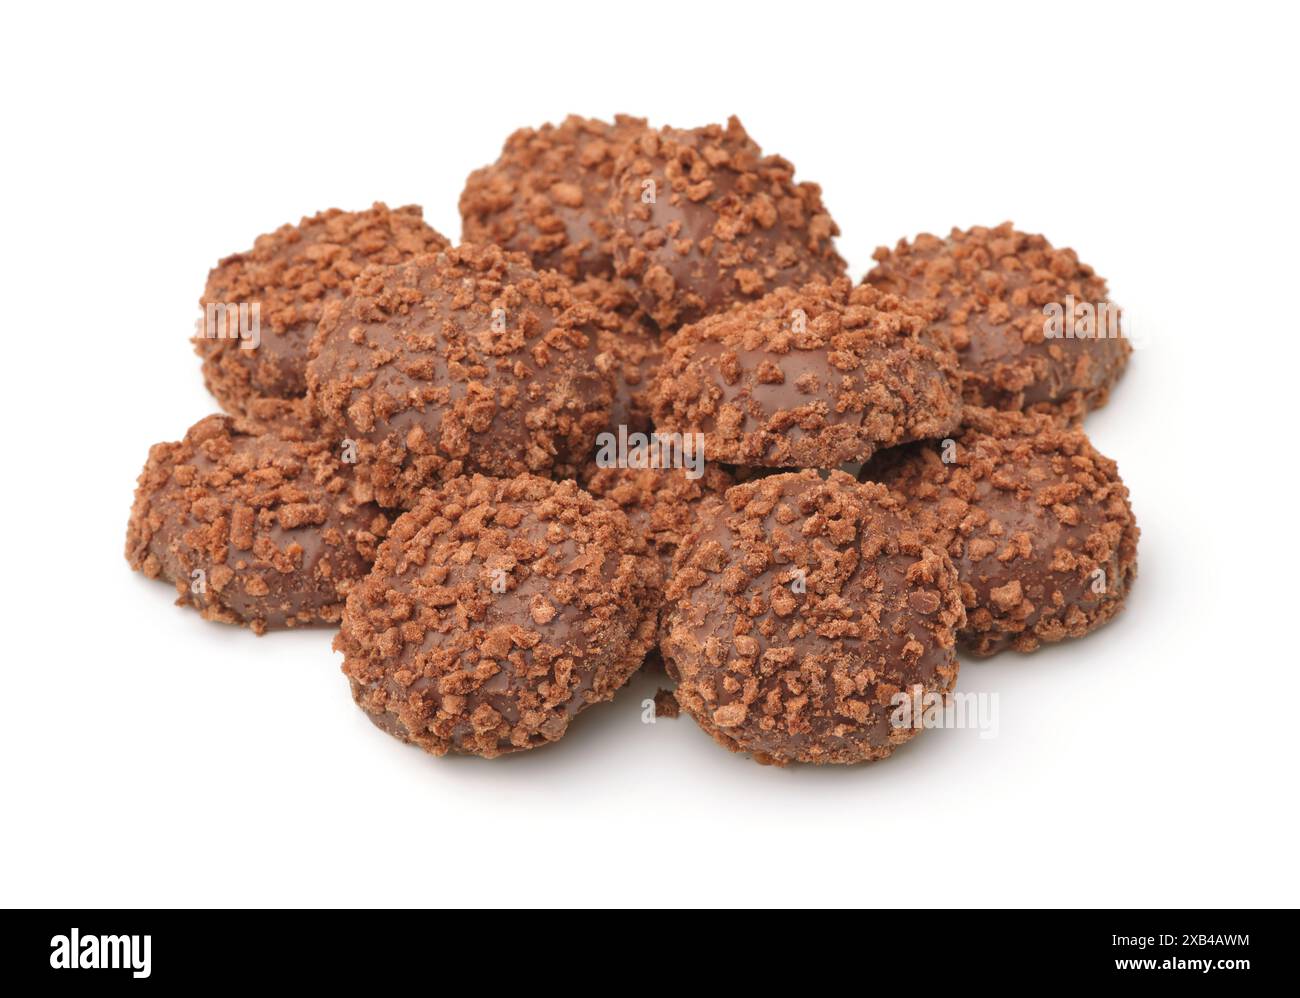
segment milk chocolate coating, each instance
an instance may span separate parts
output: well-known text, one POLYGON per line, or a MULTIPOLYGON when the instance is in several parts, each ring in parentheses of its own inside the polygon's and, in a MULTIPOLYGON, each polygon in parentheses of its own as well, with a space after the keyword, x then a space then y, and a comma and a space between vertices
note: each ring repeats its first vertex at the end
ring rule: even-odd
POLYGON ((609 209, 614 227, 612 244, 617 272, 633 289, 644 309, 666 331, 735 303, 754 300, 777 287, 803 284, 818 277, 827 280, 844 274, 845 265, 832 244, 838 228, 824 208, 817 184, 793 182, 793 165, 778 156, 764 156, 734 116, 724 129, 716 124, 692 130, 665 129, 641 132, 620 152, 609 209))
POLYGON ((910 523, 898 499, 878 484, 861 485, 837 470, 824 479, 812 470, 765 477, 730 488, 723 499, 705 500, 697 526, 679 548, 668 590, 661 652, 670 674, 678 678, 677 702, 720 744, 764 762, 854 763, 884 758, 919 730, 893 723, 897 694, 940 695, 952 690, 956 678, 955 631, 965 620, 954 568, 942 550, 927 544, 910 523))
POLYGON ((378 202, 370 209, 354 213, 332 209, 258 237, 252 250, 225 258, 210 272, 200 307, 210 304, 260 303, 260 340, 254 348, 245 348, 237 338, 194 337, 195 350, 202 358, 206 386, 228 411, 242 413, 255 397, 294 398, 306 395, 305 373, 308 349, 325 303, 346 296, 365 265, 389 265, 448 246, 448 241, 425 223, 419 206, 407 206, 391 210, 378 202))
POLYGON ((963 648, 983 658, 1008 648, 1031 653, 1043 643, 1080 637, 1102 625, 1120 611, 1137 572, 1136 553, 1139 531, 1115 463, 1097 452, 1081 429, 1047 416, 968 407, 963 430, 948 443, 932 442, 885 452, 863 470, 865 476, 882 482, 904 497, 912 519, 944 548, 958 569, 968 622, 958 635, 963 648))
POLYGON ((1132 347, 1124 337, 1102 335, 1093 337, 1048 336, 1044 305, 1067 305, 1067 296, 1095 307, 1102 302, 1111 310, 1106 284, 1069 249, 1055 250, 1042 236, 1019 233, 1008 222, 995 228, 976 227, 966 232, 954 229, 946 240, 924 233, 912 243, 902 240, 892 251, 882 247, 875 252, 876 266, 865 278, 867 283, 935 305, 939 311, 937 326, 950 334, 962 367, 965 397, 969 404, 1007 409, 1032 408, 1075 416, 1103 405, 1127 363, 1132 347))
POLYGON ((339 621, 345 597, 353 584, 368 572, 380 539, 387 531, 388 519, 378 507, 352 498, 350 472, 305 416, 305 404, 262 399, 252 404, 250 417, 210 416, 193 425, 181 442, 155 444, 139 480, 128 527, 126 555, 134 570, 174 583, 180 605, 194 606, 207 619, 248 625, 259 634, 269 629, 339 621))
POLYGON ((507 477, 527 472, 560 475, 587 458, 596 434, 607 424, 612 398, 611 386, 595 365, 594 306, 574 300, 569 282, 556 272, 533 272, 522 255, 467 244, 393 267, 367 271, 348 299, 327 305, 307 365, 310 400, 336 437, 356 442, 357 479, 382 506, 409 506, 422 486, 472 472, 507 477))
POLYGON ((619 115, 612 124, 571 115, 560 124, 518 129, 507 140, 496 163, 471 173, 459 201, 464 241, 495 244, 528 256, 536 269, 555 269, 576 281, 591 276, 608 278, 614 276, 610 242, 612 227, 606 213, 616 157, 623 144, 645 128, 645 120, 619 115))
POLYGON ((669 357, 660 367, 651 392, 653 419, 658 432, 704 433, 707 459, 749 466, 830 468, 868 459, 876 448, 946 434, 959 423, 961 404, 956 358, 946 342, 929 327, 929 312, 919 305, 870 287, 853 287, 845 277, 828 284, 814 283, 798 289, 780 288, 758 301, 704 319, 681 330, 664 345, 669 357))
POLYGON ((529 475, 507 480, 478 476, 458 478, 422 493, 413 508, 396 521, 370 575, 352 592, 334 648, 342 653, 355 700, 380 728, 437 756, 451 751, 492 757, 549 744, 564 735, 573 717, 592 704, 610 699, 640 665, 652 644, 662 578, 657 561, 614 504, 593 498, 571 481, 557 483, 529 475))

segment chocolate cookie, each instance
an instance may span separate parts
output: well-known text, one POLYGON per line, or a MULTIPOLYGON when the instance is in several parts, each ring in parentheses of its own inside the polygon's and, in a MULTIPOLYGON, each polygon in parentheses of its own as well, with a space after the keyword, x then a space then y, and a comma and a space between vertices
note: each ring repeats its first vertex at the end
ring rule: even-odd
POLYGON ((945 434, 959 423, 961 403, 956 357, 929 325, 930 312, 920 305, 868 286, 852 287, 847 277, 828 284, 812 283, 799 289, 781 288, 759 300, 686 326, 664 345, 669 356, 660 367, 651 394, 653 422, 659 432, 704 433, 707 459, 751 466, 829 468, 869 458, 875 449, 945 434))
POLYGON ((608 422, 613 391, 597 368, 593 305, 574 300, 569 282, 558 273, 533 271, 522 255, 467 244, 392 267, 372 270, 358 280, 352 295, 325 308, 308 366, 309 398, 336 437, 355 443, 358 480, 382 506, 409 505, 422 486, 473 471, 504 478, 523 473, 562 474, 588 458, 594 437, 608 422))
POLYGON ((212 415, 195 424, 180 442, 155 444, 140 476, 128 527, 126 557, 134 569, 175 584, 179 605, 193 605, 207 619, 247 625, 260 634, 269 629, 339 621, 345 597, 354 583, 367 573, 389 520, 378 507, 352 498, 350 471, 305 417, 304 404, 263 399, 252 404, 250 417, 212 415))
POLYGON ((492 757, 549 744, 564 735, 573 717, 592 704, 609 700, 637 669, 653 643, 661 576, 657 561, 614 504, 593 498, 571 481, 556 483, 527 474, 511 480, 464 476, 422 493, 413 508, 396 521, 371 574, 352 592, 334 648, 342 652, 356 702, 381 729, 439 756, 451 751, 492 757))
POLYGON ((447 246, 448 241, 425 223, 418 205, 391 210, 377 202, 371 209, 355 213, 332 209, 258 237, 252 250, 225 258, 210 272, 200 307, 205 311, 193 343, 202 360, 205 385, 229 412, 243 412, 254 397, 294 398, 305 395, 307 353, 325 302, 345 296, 366 264, 389 265, 447 246), (252 326, 251 305, 258 305, 257 327, 252 326), (245 322, 245 334, 240 337, 238 322, 245 322), (246 306, 244 317, 237 314, 240 304, 246 306), (223 321, 222 310, 231 314, 223 321))
POLYGON ((724 128, 716 125, 690 130, 641 131, 620 154, 609 208, 614 227, 613 250, 618 275, 631 284, 642 305, 662 330, 670 330, 738 302, 751 301, 778 287, 802 285, 818 277, 828 281, 843 274, 846 266, 832 245, 839 229, 824 208, 817 184, 793 182, 793 165, 778 156, 764 156, 734 116, 724 128))
POLYGON ((1019 233, 1006 223, 995 228, 977 227, 965 232, 954 229, 946 240, 924 233, 912 243, 902 240, 892 251, 882 247, 875 252, 876 266, 864 279, 870 284, 936 305, 939 311, 938 325, 950 334, 963 370, 965 398, 970 404, 1007 409, 1035 408, 1074 415, 1102 405, 1127 363, 1132 347, 1119 333, 1119 311, 1108 299, 1107 285, 1069 249, 1055 250, 1042 236, 1019 233))
POLYGON ((495 244, 528 256, 536 269, 554 269, 577 281, 589 276, 612 277, 614 268, 609 244, 612 228, 606 212, 617 153, 628 140, 645 129, 645 120, 619 115, 612 124, 571 115, 559 125, 545 124, 540 129, 520 128, 508 138, 496 163, 471 173, 459 201, 464 241, 495 244))
POLYGON ((749 752, 759 762, 854 763, 884 758, 920 729, 897 722, 903 696, 941 696, 952 690, 958 672, 954 632, 965 620, 955 571, 947 556, 913 528, 898 498, 877 484, 860 485, 843 472, 833 471, 824 479, 812 470, 769 476, 736 486, 701 506, 699 524, 679 546, 668 591, 661 651, 670 674, 678 678, 676 700, 716 741, 733 751, 749 752))
POLYGON ((981 657, 1009 648, 1028 653, 1044 643, 1082 636, 1112 618, 1121 608, 1136 574, 1136 550, 1139 532, 1115 463, 1097 452, 1083 431, 1047 416, 968 407, 963 430, 952 439, 886 451, 864 469, 864 475, 884 483, 904 497, 914 522, 934 536, 957 566, 968 622, 958 636, 964 648, 981 657))

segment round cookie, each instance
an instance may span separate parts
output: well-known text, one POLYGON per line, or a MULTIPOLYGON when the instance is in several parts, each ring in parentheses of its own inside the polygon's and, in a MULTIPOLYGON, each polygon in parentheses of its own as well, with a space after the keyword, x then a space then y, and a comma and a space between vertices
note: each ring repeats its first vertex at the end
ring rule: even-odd
POLYGON ((1132 345, 1118 333, 1119 311, 1108 299, 1107 285, 1069 249, 1056 250, 1041 236, 1016 232, 1009 222, 994 228, 976 227, 964 232, 954 229, 946 240, 925 233, 910 243, 903 239, 892 251, 882 247, 873 254, 878 263, 864 280, 870 284, 932 304, 939 312, 938 325, 950 334, 963 371, 965 397, 969 404, 1007 409, 1034 408, 1076 416, 1104 404, 1128 361, 1132 345), (1067 317, 1071 302, 1082 316, 1086 307, 1096 319, 1090 328, 1067 317))
POLYGON ((505 478, 526 472, 563 475, 587 458, 596 434, 607 424, 612 398, 610 383, 596 368, 595 306, 574 300, 569 282, 556 272, 531 270, 524 257, 492 247, 467 244, 392 267, 367 271, 348 299, 327 305, 308 364, 309 398, 334 435, 355 444, 358 482, 384 506, 407 506, 423 485, 474 472, 505 478))
POLYGON ((127 532, 126 557, 134 569, 175 584, 179 605, 193 605, 206 619, 247 625, 260 635, 268 629, 339 622, 346 593, 369 569, 389 521, 379 507, 353 499, 349 470, 305 416, 305 404, 263 399, 252 404, 252 417, 210 416, 195 424, 180 442, 154 444, 139 479, 127 532))
POLYGON ((346 296, 366 264, 389 265, 448 246, 448 241, 425 223, 418 205, 390 210, 378 202, 371 209, 354 213, 332 209, 258 237, 252 250, 225 258, 210 272, 200 307, 205 312, 194 340, 196 352, 203 358, 203 374, 207 387, 227 411, 243 413, 252 397, 295 398, 306 394, 305 370, 308 350, 325 302, 346 296), (223 323, 214 307, 237 306, 259 304, 258 328, 252 328, 250 310, 248 327, 242 339, 233 315, 223 323))
POLYGON ((944 339, 929 326, 930 313, 922 306, 868 286, 853 287, 846 277, 828 284, 814 283, 798 289, 780 288, 760 300, 707 318, 685 327, 665 344, 667 355, 651 390, 652 416, 658 432, 704 433, 707 459, 749 466, 830 468, 867 459, 878 448, 945 434, 959 425, 961 402, 956 358, 944 339))
POLYGON ((698 525, 679 548, 667 592, 661 651, 670 674, 678 678, 677 702, 721 745, 765 763, 854 763, 884 758, 920 729, 898 721, 903 698, 943 697, 956 681, 955 631, 965 620, 954 567, 942 551, 923 542, 896 498, 880 485, 861 485, 843 472, 832 471, 825 479, 810 470, 766 477, 730 488, 723 499, 703 503, 698 525))
POLYGON ((646 127, 645 120, 621 115, 612 123, 570 115, 561 124, 516 130, 507 140, 496 163, 472 172, 459 199, 464 241, 495 244, 528 256, 536 269, 555 269, 576 281, 589 276, 612 277, 611 226, 606 213, 615 161, 620 147, 646 127))
POLYGON ((351 593, 335 648, 346 656, 343 666, 358 705, 385 731, 439 756, 451 751, 488 757, 541 746, 561 738, 576 715, 593 703, 609 700, 637 669, 653 643, 661 578, 657 562, 614 504, 594 498, 571 481, 557 483, 527 474, 511 480, 464 476, 423 492, 413 507, 395 522, 370 575, 351 593))
POLYGON ((1115 463, 1097 452, 1081 429, 1045 415, 968 407, 963 430, 954 439, 884 452, 863 470, 864 476, 883 482, 904 497, 914 522, 934 535, 957 567, 968 621, 958 636, 963 648, 980 657, 1009 648, 1030 653, 1043 643, 1084 636, 1121 610, 1136 573, 1136 550, 1139 531, 1115 463))
POLYGON ((751 301, 780 286, 799 286, 818 277, 828 281, 843 274, 846 266, 834 249, 833 238, 840 231, 822 204, 820 188, 813 183, 793 183, 793 165, 778 156, 764 156, 734 116, 724 129, 716 124, 692 130, 643 130, 620 154, 609 208, 614 227, 613 250, 618 276, 629 282, 646 312, 666 331, 738 302, 751 301))

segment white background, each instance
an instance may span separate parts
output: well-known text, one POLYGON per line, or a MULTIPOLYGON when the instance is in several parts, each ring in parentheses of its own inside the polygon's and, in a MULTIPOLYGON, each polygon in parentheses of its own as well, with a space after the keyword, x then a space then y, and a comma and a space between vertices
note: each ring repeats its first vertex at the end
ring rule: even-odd
POLYGON ((0 903, 28 905, 828 904, 833 905, 1296 905, 1296 412, 1296 25, 1282 7, 1109 4, 713 4, 651 4, 347 4, 46 8, 7 4, 3 18, 3 265, 4 639, 0 649, 0 903), (173 607, 169 588, 129 572, 121 551, 133 486, 148 449, 213 410, 188 340, 208 267, 265 231, 322 208, 421 203, 435 228, 458 237, 457 199, 467 172, 494 159, 508 132, 574 112, 692 126, 738 114, 758 142, 822 185, 855 277, 867 270, 872 249, 906 235, 1009 220, 1080 252, 1138 321, 1145 344, 1088 432, 1120 465, 1142 527, 1139 580, 1123 615, 1086 641, 962 666, 959 689, 999 694, 999 736, 929 731, 884 763, 855 768, 765 768, 718 748, 687 719, 641 724, 646 678, 581 718, 559 745, 499 761, 428 757, 383 735, 353 706, 327 631, 256 636, 173 607))

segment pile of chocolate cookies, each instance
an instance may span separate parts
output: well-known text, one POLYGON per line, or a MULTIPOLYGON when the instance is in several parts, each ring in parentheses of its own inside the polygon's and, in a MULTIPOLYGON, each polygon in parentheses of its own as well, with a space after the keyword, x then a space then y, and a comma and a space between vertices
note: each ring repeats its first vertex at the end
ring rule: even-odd
POLYGON ((496 163, 471 173, 460 199, 464 242, 453 246, 412 207, 324 212, 257 238, 251 250, 223 259, 208 277, 195 344, 207 386, 225 410, 150 450, 130 516, 126 552, 132 567, 167 582, 207 619, 266 629, 331 624, 355 701, 381 729, 432 752, 496 756, 557 741, 580 711, 611 698, 639 668, 663 668, 676 686, 664 712, 684 711, 721 744, 764 763, 853 763, 883 758, 920 729, 895 720, 900 697, 952 693, 960 649, 976 657, 1084 636, 1119 611, 1135 576, 1138 530, 1114 462, 1094 450, 1080 422, 1105 400, 1131 354, 1127 340, 1097 323, 1060 331, 1061 308, 1111 309, 1105 283, 1073 254, 1005 225, 901 241, 856 285, 833 245, 838 231, 815 184, 796 181, 788 160, 762 152, 737 121, 684 131, 622 116, 610 123, 573 117, 510 135, 496 163))

